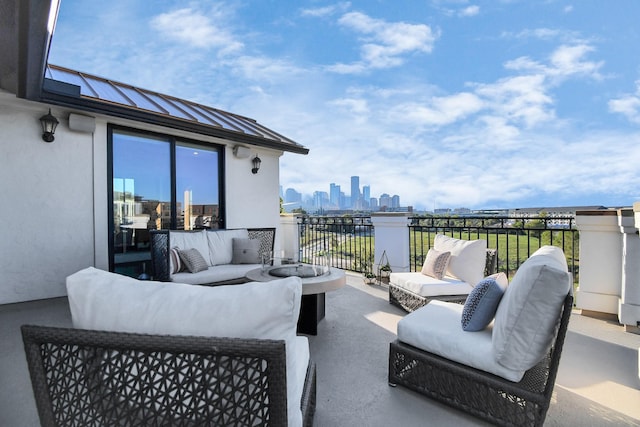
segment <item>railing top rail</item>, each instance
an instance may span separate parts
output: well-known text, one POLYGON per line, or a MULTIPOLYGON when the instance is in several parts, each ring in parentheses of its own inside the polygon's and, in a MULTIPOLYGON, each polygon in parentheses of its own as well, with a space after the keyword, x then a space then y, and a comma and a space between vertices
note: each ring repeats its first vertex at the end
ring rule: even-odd
POLYGON ((372 225, 371 216, 308 216, 297 216, 297 224, 325 224, 366 225, 372 225))
POLYGON ((498 228, 521 229, 527 228, 556 230, 554 229, 573 229, 575 225, 575 218, 571 216, 546 216, 532 217, 510 216, 413 216, 408 218, 409 220, 408 227, 414 227, 465 228, 469 227, 474 228, 479 228, 494 229, 498 228), (532 224, 537 226, 531 227, 532 224))

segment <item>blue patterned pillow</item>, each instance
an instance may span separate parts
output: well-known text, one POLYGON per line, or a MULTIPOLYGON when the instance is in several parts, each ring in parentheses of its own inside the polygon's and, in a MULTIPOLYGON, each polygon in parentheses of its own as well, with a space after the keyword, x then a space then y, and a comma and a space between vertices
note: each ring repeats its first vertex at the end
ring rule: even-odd
POLYGON ((498 273, 487 277, 480 281, 469 294, 467 298, 463 309, 461 321, 463 330, 472 332, 484 330, 494 318, 499 303, 506 289, 508 282, 506 275, 503 273, 498 273))

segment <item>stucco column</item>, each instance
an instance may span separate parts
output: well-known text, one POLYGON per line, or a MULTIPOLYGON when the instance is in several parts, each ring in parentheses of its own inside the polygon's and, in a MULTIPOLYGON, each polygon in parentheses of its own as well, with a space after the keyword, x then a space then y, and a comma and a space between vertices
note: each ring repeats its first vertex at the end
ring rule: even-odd
POLYGON ((579 287, 576 293, 576 306, 581 309, 583 314, 609 314, 617 316, 618 312, 618 303, 621 291, 622 239, 618 224, 617 212, 612 210, 608 211, 576 211, 576 224, 580 234, 580 268, 579 287))
POLYGON ((280 216, 280 228, 278 231, 280 235, 279 240, 276 235, 276 239, 280 241, 280 245, 274 245, 280 250, 282 258, 290 258, 297 262, 299 258, 299 247, 298 224, 298 215, 282 214, 280 216))
POLYGON ((625 325, 625 330, 636 333, 640 333, 640 284, 640 239, 638 235, 638 230, 640 227, 640 203, 635 203, 633 209, 621 209, 618 216, 620 229, 623 241, 622 271, 621 290, 621 297, 619 303, 618 315, 620 323, 625 325))
POLYGON ((379 266, 380 259, 385 251, 390 265, 393 272, 398 272, 409 271, 409 239, 408 216, 404 213, 376 213, 372 215, 371 219, 375 232, 375 248, 374 271, 376 271, 379 266))

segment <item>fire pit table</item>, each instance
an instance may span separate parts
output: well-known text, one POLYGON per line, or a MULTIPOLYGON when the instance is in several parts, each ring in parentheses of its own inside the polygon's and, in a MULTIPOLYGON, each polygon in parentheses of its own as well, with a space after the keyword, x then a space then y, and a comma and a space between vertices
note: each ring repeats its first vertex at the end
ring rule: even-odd
POLYGON ((341 288, 346 282, 346 277, 343 270, 331 267, 299 263, 271 266, 255 269, 248 272, 246 276, 249 280, 263 282, 291 276, 301 277, 302 283, 302 297, 300 315, 298 323, 298 332, 304 334, 317 335, 317 325, 325 316, 325 293, 341 288))

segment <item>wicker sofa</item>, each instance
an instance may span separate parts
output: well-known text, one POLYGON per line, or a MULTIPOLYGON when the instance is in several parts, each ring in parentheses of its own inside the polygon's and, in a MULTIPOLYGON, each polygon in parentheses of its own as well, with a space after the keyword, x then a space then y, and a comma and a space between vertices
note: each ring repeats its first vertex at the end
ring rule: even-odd
POLYGON ((177 230, 154 230, 150 232, 152 276, 154 280, 166 282, 171 281, 182 283, 202 285, 212 285, 242 283, 249 281, 245 278, 247 272, 261 266, 262 256, 273 250, 275 238, 275 228, 250 228, 246 229, 181 231, 177 230), (197 249, 206 264, 206 268, 201 271, 193 272, 180 266, 179 250, 197 249))
POLYGON ((301 299, 301 281, 294 277, 267 283, 250 283, 233 286, 203 287, 183 284, 141 281, 88 267, 66 279, 74 330, 26 325, 21 328, 35 396, 42 425, 127 425, 136 426, 159 425, 264 425, 291 426, 312 425, 315 408, 315 365, 310 358, 307 338, 295 335, 301 299))
MULTIPOLYGON (((426 265, 422 267, 422 272, 399 272, 390 274, 388 293, 390 303, 399 307, 406 311, 411 312, 427 304, 434 299, 453 302, 464 303, 469 293, 481 278, 497 273, 497 250, 486 248, 486 241, 482 240, 469 241, 457 239, 438 234, 434 240, 434 248, 428 252, 450 252, 450 260, 446 269, 443 273, 443 277, 436 278, 424 273, 426 265)), ((428 254, 424 264, 430 262, 428 254)))
POLYGON ((464 306, 451 302, 433 301, 409 314, 398 323, 398 339, 390 344, 389 363, 389 382, 392 386, 401 385, 456 408, 463 410, 497 425, 522 426, 541 426, 544 421, 550 402, 573 302, 571 279, 563 252, 558 248, 544 245, 522 264, 501 298, 494 301, 498 310, 489 311, 471 294, 464 306), (486 327, 479 326, 476 332, 463 331, 463 326, 469 309, 485 316, 486 327))

